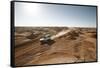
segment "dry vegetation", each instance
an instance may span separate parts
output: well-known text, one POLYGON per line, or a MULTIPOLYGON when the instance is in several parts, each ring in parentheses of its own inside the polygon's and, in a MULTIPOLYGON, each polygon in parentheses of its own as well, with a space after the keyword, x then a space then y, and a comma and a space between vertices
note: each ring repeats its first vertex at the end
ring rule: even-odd
POLYGON ((66 63, 70 63, 83 62, 96 61, 97 57, 96 59, 96 37, 97 39, 96 34, 97 36, 96 32, 96 28, 76 28, 72 29, 65 27, 16 27, 15 34, 15 62, 16 66, 33 65, 45 64, 49 64, 66 63), (58 34, 58 33, 62 31, 66 31, 69 30, 69 32, 66 32, 66 33, 59 36, 55 38, 53 43, 50 43, 50 45, 44 44, 45 45, 41 45, 39 39, 44 35, 42 34, 49 33, 54 36, 58 34))

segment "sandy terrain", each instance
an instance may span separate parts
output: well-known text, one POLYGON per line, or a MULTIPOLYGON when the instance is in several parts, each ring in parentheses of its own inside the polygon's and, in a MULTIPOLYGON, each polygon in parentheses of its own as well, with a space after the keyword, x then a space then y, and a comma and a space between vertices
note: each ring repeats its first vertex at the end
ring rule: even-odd
POLYGON ((15 38, 15 62, 16 66, 32 65, 49 64, 66 63, 70 63, 83 62, 96 61, 97 57, 96 59, 96 28, 75 28, 69 27, 71 28, 65 27, 32 27, 34 28, 30 27, 16 27, 15 38), (53 41, 49 42, 50 43, 44 44, 42 45, 39 39, 46 33, 50 33, 52 35, 51 37, 53 41))

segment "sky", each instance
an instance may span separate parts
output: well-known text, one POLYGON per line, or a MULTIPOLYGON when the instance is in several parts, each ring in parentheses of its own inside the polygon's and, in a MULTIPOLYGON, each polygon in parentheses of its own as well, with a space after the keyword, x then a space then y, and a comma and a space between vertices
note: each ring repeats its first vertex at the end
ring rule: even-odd
POLYGON ((27 27, 32 26, 30 27, 35 26, 51 26, 49 27, 57 26, 76 27, 96 27, 96 7, 84 6, 79 6, 65 5, 49 4, 32 3, 27 3, 17 2, 15 4, 15 26, 22 26, 26 27, 29 26, 27 27))

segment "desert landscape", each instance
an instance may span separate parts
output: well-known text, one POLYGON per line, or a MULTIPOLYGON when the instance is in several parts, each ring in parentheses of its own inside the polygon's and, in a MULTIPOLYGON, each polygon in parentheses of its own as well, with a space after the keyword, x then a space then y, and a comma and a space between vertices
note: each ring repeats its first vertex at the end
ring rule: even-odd
POLYGON ((78 27, 15 27, 15 64, 16 66, 33 65, 51 64, 68 63, 86 62, 90 62, 95 61, 97 60, 96 56, 96 41, 97 39, 96 28, 92 28, 78 27))

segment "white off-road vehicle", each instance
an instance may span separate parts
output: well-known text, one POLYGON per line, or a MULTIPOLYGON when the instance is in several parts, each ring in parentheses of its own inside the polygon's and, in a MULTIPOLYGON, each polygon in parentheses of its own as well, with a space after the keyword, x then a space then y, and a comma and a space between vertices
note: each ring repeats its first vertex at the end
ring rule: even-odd
POLYGON ((40 37, 40 40, 41 44, 46 44, 47 43, 48 44, 51 40, 52 42, 51 35, 49 34, 44 35, 41 39, 40 37))

